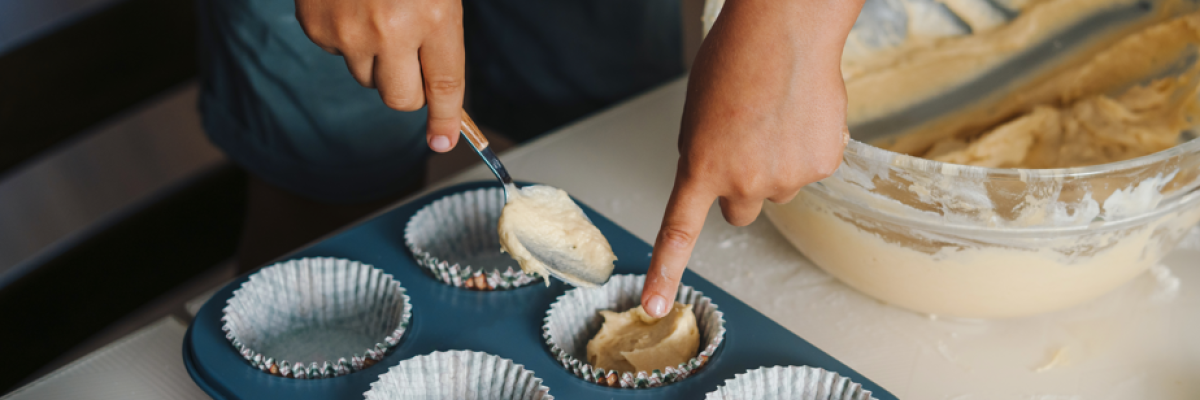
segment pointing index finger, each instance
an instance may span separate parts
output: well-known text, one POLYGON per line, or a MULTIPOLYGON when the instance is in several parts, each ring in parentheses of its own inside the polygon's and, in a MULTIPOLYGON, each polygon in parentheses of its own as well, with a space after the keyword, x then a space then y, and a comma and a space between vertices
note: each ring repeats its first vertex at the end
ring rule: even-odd
POLYGON ((681 170, 677 176, 655 244, 641 300, 644 310, 650 315, 656 317, 665 316, 671 309, 682 274, 686 267, 709 210, 716 196, 685 175, 681 170))
POLYGON ((465 88, 465 54, 461 24, 450 24, 426 40, 419 52, 423 73, 428 116, 427 139, 435 151, 444 152, 453 148, 459 136, 460 120, 465 88), (436 140, 442 138, 446 140, 436 140))

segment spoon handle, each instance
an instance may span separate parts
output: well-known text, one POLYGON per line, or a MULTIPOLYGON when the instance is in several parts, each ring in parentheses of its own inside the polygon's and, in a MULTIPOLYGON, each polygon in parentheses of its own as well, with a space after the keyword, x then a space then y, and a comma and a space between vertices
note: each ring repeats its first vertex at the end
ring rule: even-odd
POLYGON ((487 139, 469 116, 464 109, 461 115, 461 133, 471 145, 489 168, 503 184, 507 186, 513 184, 513 180, 503 165, 490 147, 487 139))
POLYGON ((461 125, 460 129, 462 134, 476 150, 482 150, 488 148, 489 142, 482 132, 473 121, 465 110, 462 110, 461 115, 461 125))

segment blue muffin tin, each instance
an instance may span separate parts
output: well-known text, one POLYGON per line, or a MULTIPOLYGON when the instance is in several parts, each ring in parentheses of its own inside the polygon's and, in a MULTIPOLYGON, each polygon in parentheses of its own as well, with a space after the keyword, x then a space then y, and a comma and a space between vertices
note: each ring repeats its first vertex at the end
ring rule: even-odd
MULTIPOLYGON (((542 336, 543 319, 551 304, 570 287, 554 279, 549 287, 537 284, 506 291, 472 291, 443 284, 417 265, 404 244, 403 232, 408 219, 425 205, 452 193, 499 185, 494 182, 475 182, 446 188, 395 208, 379 216, 292 254, 288 258, 315 257, 340 257, 370 264, 393 275, 406 290, 414 308, 411 329, 383 360, 359 372, 335 378, 303 380, 272 376, 250 366, 225 338, 221 328, 222 307, 248 276, 240 277, 214 294, 198 313, 184 338, 183 357, 188 371, 199 387, 216 399, 360 399, 380 374, 404 359, 443 350, 477 350, 508 358, 532 371, 557 399, 700 399, 735 375, 762 366, 787 365, 808 365, 833 371, 862 385, 880 400, 896 399, 892 394, 691 271, 685 272, 682 282, 708 295, 724 314, 727 329, 724 341, 707 365, 686 380, 659 388, 641 389, 609 388, 586 382, 570 373, 551 354, 542 336)), ((606 236, 618 258, 613 274, 645 274, 652 247, 581 203, 586 214, 606 236)))

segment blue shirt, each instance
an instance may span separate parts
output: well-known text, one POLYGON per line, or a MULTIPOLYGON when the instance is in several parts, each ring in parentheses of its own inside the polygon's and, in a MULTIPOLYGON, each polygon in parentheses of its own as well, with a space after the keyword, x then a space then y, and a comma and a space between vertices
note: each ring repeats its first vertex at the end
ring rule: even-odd
MULTIPOLYGON (((402 112, 386 108, 375 89, 363 88, 351 77, 342 58, 325 52, 309 40, 296 20, 293 0, 199 0, 202 87, 200 105, 204 126, 210 140, 235 162, 267 182, 315 200, 336 203, 354 203, 384 198, 415 182, 429 151, 425 143, 425 110, 402 112)), ((468 65, 468 94, 476 120, 517 139, 528 138, 682 74, 679 0, 468 0, 464 2, 464 28, 468 65)))

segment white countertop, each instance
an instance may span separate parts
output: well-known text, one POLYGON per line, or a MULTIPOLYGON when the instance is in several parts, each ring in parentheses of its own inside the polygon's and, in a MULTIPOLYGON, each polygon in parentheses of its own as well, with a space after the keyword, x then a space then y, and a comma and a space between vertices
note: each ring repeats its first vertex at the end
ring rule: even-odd
MULTIPOLYGON (((843 285, 815 267, 785 241, 764 217, 744 229, 727 225, 716 206, 710 212, 689 268, 904 399, 986 400, 1200 399, 1200 227, 1194 229, 1184 243, 1163 262, 1158 275, 1146 274, 1101 299, 1067 311, 1019 320, 987 321, 937 319, 884 305, 843 285), (1059 353, 1059 363, 1040 372, 1059 353)), ((500 156, 515 178, 559 186, 649 243, 653 241, 670 191, 677 154, 675 146, 686 83, 680 79, 500 156)), ((50 386, 77 386, 94 382, 106 373, 115 381, 155 384, 162 388, 194 388, 179 359, 182 330, 155 325, 93 354, 11 395, 12 399, 42 398, 50 386), (97 359, 123 360, 125 372, 65 373, 97 359), (143 365, 162 365, 153 375, 136 368, 143 365), (145 347, 135 343, 173 343, 169 346, 145 347)), ((482 164, 438 186, 494 178, 482 164)), ((177 397, 161 390, 162 398, 183 398, 195 395, 193 390, 177 397)))
POLYGON ((182 356, 182 344, 187 326, 171 317, 167 317, 86 356, 7 395, 3 399, 85 399, 108 400, 146 400, 165 399, 178 400, 205 399, 210 398, 188 377, 182 356))

